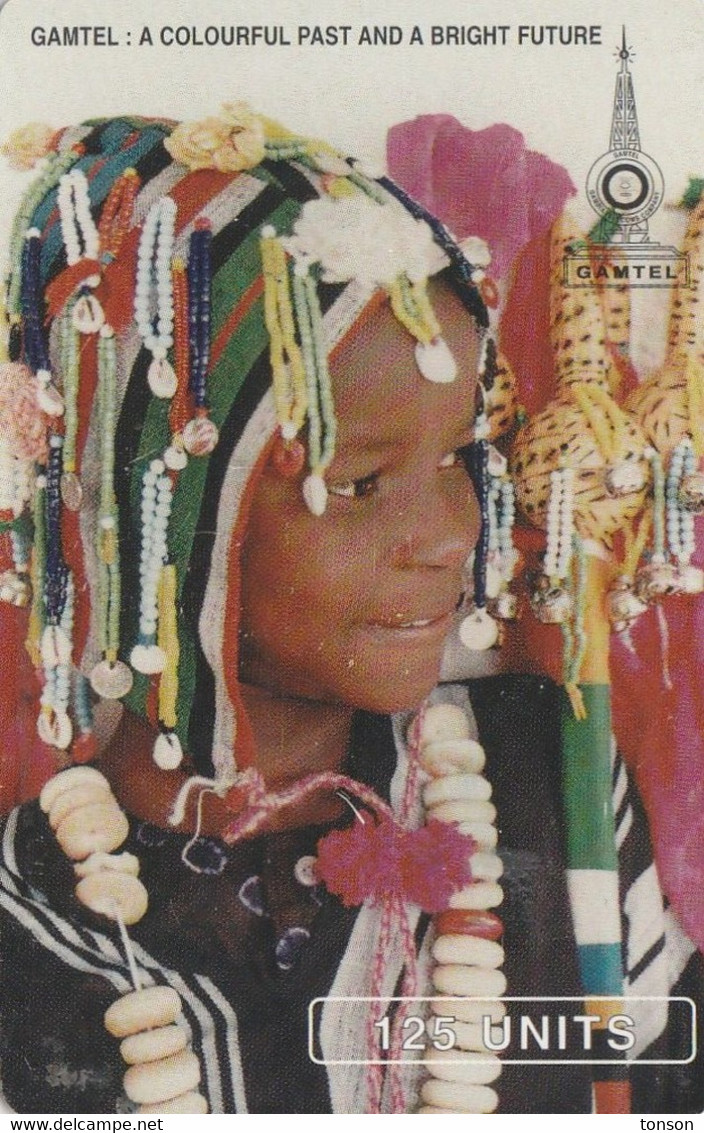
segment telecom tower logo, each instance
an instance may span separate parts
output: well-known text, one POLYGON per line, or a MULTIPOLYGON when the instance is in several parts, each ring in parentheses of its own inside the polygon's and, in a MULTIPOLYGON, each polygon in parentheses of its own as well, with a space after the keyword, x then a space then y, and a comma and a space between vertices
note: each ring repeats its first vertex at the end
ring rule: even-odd
POLYGON ((564 260, 564 284, 571 287, 590 287, 595 282, 608 286, 672 287, 677 280, 689 282, 687 257, 672 246, 664 246, 651 239, 648 223, 664 199, 664 179, 658 163, 641 148, 633 79, 628 65, 634 53, 626 44, 625 27, 618 52, 619 68, 616 79, 609 149, 594 161, 587 176, 586 191, 589 202, 599 218, 588 247, 575 248, 564 260))

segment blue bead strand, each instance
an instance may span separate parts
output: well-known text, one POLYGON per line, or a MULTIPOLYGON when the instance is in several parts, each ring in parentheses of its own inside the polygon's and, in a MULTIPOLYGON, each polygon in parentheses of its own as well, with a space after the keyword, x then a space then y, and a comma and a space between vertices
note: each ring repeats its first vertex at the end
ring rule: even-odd
POLYGON ((24 317, 24 344, 27 361, 35 373, 41 370, 48 371, 50 366, 47 346, 43 326, 43 309, 40 274, 40 257, 41 243, 39 235, 31 234, 26 239, 23 251, 22 276, 22 309, 24 317))
POLYGON ((63 559, 61 545, 61 501, 60 486, 62 467, 62 450, 63 438, 55 433, 49 440, 49 455, 46 472, 46 569, 44 591, 46 613, 49 624, 58 624, 65 605, 68 581, 68 569, 63 559))
POLYGON ((490 535, 490 481, 488 469, 489 445, 485 439, 474 442, 469 448, 469 472, 479 504, 481 523, 479 535, 475 549, 473 569, 474 595, 474 605, 478 608, 484 608, 486 604, 486 580, 490 535))
POLYGON ((212 233, 210 228, 202 227, 195 230, 190 238, 188 268, 190 371, 189 385, 196 407, 202 409, 207 407, 206 386, 209 360, 211 325, 211 261, 212 233))
POLYGON ((445 226, 389 178, 381 177, 377 182, 392 196, 399 201, 414 218, 422 220, 429 226, 438 245, 447 256, 451 265, 466 288, 465 294, 468 308, 480 328, 486 328, 489 324, 488 310, 472 278, 475 268, 468 260, 445 226))

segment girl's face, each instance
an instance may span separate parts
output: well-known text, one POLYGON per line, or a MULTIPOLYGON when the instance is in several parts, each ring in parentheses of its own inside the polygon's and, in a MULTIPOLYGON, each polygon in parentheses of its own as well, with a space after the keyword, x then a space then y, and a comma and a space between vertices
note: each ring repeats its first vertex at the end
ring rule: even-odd
POLYGON ((266 468, 255 491, 242 559, 241 679, 279 694, 386 712, 417 706, 438 680, 443 644, 463 589, 463 565, 476 540, 479 525, 478 508, 467 473, 455 451, 472 439, 478 344, 473 322, 451 289, 439 282, 430 289, 433 305, 458 365, 458 377, 449 385, 433 384, 421 376, 414 358, 414 341, 385 305, 351 331, 330 364, 339 431, 335 458, 326 475, 330 495, 324 516, 314 518, 303 503, 300 480, 285 480, 272 466, 266 468))

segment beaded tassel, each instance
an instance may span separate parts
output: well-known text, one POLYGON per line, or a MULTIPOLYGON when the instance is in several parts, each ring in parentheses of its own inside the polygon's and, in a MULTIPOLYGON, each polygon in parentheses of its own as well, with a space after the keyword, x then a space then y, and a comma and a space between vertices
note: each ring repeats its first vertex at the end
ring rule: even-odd
POLYGON ((683 480, 694 472, 696 462, 691 441, 687 437, 677 447, 672 454, 668 470, 666 486, 666 511, 667 537, 672 554, 680 566, 688 565, 695 550, 694 513, 681 503, 681 486, 683 480))
MULTIPOLYGON (((473 568, 474 591, 471 611, 462 621, 459 628, 459 636, 463 645, 470 650, 484 650, 495 645, 499 637, 498 625, 487 609, 487 569, 490 533, 490 493, 488 467, 489 457, 489 446, 486 439, 478 439, 470 446, 469 471, 479 503, 481 522, 479 537, 474 551, 473 568)), ((480 437, 486 422, 480 419, 477 424, 476 435, 480 437)))
POLYGON ((183 431, 190 419, 191 410, 189 388, 190 364, 188 289, 185 263, 181 258, 175 257, 172 266, 172 275, 174 310, 174 365, 177 382, 177 388, 171 403, 169 414, 169 421, 171 432, 171 440, 163 455, 164 464, 171 472, 178 473, 186 467, 188 458, 183 439, 183 431))
POLYGON ((166 399, 173 397, 177 387, 176 375, 167 358, 168 349, 173 345, 173 325, 174 315, 171 273, 171 260, 175 236, 176 204, 170 197, 162 197, 151 208, 144 223, 139 245, 134 304, 135 321, 145 347, 152 355, 152 362, 148 370, 147 381, 154 396, 166 399))
POLYGON ((297 341, 288 270, 284 249, 271 226, 266 226, 262 233, 261 249, 265 290, 265 322, 269 332, 274 394, 277 418, 283 443, 281 451, 274 455, 277 465, 284 474, 291 465, 290 475, 301 470, 304 454, 302 446, 296 438, 304 423, 308 404, 305 367, 302 353, 297 341))
POLYGON ((128 167, 112 187, 103 207, 98 228, 99 257, 102 268, 108 266, 117 256, 128 232, 133 212, 134 204, 140 185, 139 177, 135 169, 128 167))
POLYGON ((31 588, 29 578, 29 564, 31 549, 28 518, 24 512, 31 497, 32 462, 16 458, 0 440, 0 533, 6 533, 10 539, 13 567, 0 573, 0 600, 16 606, 26 606, 30 600, 31 588))
POLYGON ((506 461, 494 449, 490 456, 490 482, 488 503, 489 533, 487 575, 487 595, 491 600, 489 607, 493 615, 503 620, 516 618, 518 611, 518 601, 508 588, 513 577, 517 556, 513 541, 513 531, 515 519, 515 495, 512 481, 506 472, 506 461), (497 466, 496 471, 491 470, 492 459, 497 466), (489 584, 490 577, 492 582, 491 588, 489 584))
POLYGON ((207 377, 209 365, 211 329, 211 262, 212 234, 209 223, 204 220, 197 224, 190 240, 187 275, 188 281, 188 327, 190 364, 189 387, 195 408, 195 417, 183 427, 183 444, 189 455, 197 456, 208 455, 214 451, 218 440, 218 429, 208 416, 207 391, 207 377))
POLYGON ((71 577, 63 558, 61 543, 61 502, 60 489, 62 448, 63 438, 55 434, 50 437, 44 498, 45 510, 45 540, 46 552, 43 581, 44 628, 41 635, 40 648, 45 680, 38 723, 38 731, 41 739, 48 744, 63 750, 69 747, 72 737, 72 726, 67 711, 70 692, 70 672, 73 619, 73 586, 71 577))
POLYGON ((64 411, 63 399, 52 381, 48 350, 43 323, 43 304, 40 267, 41 235, 37 229, 29 229, 26 234, 22 271, 22 307, 24 319, 24 345, 27 361, 34 372, 38 382, 37 402, 40 409, 49 416, 60 417, 64 411))
POLYGON ((163 650, 156 644, 158 617, 158 592, 161 572, 167 556, 167 531, 172 502, 172 486, 170 477, 165 474, 165 464, 158 459, 151 462, 143 476, 141 503, 140 607, 139 626, 139 638, 130 655, 130 661, 133 668, 144 674, 154 674, 162 672, 166 660, 163 650))
POLYGON ((62 379, 65 405, 64 426, 63 470, 61 484, 61 494, 64 505, 71 511, 79 510, 82 500, 82 489, 77 469, 78 400, 80 377, 80 358, 79 331, 73 316, 76 304, 74 303, 67 310, 61 319, 59 331, 62 379))
POLYGON ((160 733, 154 745, 153 756, 156 764, 163 770, 172 770, 181 763, 183 756, 182 746, 176 732, 177 718, 179 648, 177 612, 177 583, 176 570, 174 564, 165 564, 160 575, 158 598, 158 645, 164 656, 164 664, 159 685, 159 695, 158 700, 160 733))
POLYGON ((121 589, 117 519, 117 506, 114 489, 116 390, 116 352, 113 329, 105 323, 100 332, 98 356, 98 417, 100 429, 100 493, 96 550, 99 564, 99 636, 102 659, 93 669, 90 675, 91 685, 97 694, 108 699, 120 699, 130 691, 133 681, 132 674, 128 666, 118 659, 119 649, 121 589))
POLYGON ((26 235, 36 209, 57 185, 61 178, 81 157, 81 146, 72 148, 61 154, 50 154, 40 175, 29 187, 22 201, 14 222, 10 242, 10 255, 11 273, 9 279, 6 310, 10 326, 9 349, 10 360, 16 361, 22 354, 22 285, 23 274, 21 266, 26 235))
POLYGON ((303 497, 312 515, 322 515, 326 509, 328 492, 323 475, 334 457, 337 429, 321 314, 314 281, 304 263, 296 263, 293 274, 293 296, 303 355, 307 387, 308 417, 308 459, 310 471, 303 484, 303 497))
POLYGON ((95 333, 103 325, 105 318, 101 304, 90 290, 100 283, 99 264, 99 233, 91 215, 88 182, 82 170, 73 169, 60 178, 58 189, 58 202, 63 240, 69 269, 82 269, 78 297, 73 308, 72 317, 74 325, 78 331, 84 334, 95 333))

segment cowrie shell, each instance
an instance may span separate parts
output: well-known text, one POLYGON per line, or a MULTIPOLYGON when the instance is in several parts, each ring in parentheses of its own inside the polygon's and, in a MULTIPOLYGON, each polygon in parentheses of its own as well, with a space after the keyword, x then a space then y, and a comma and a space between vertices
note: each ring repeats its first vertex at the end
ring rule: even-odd
POLYGON ((183 758, 183 750, 178 736, 173 733, 160 733, 155 742, 153 750, 153 760, 161 770, 173 770, 179 766, 183 758))
POLYGON ((176 392, 178 385, 177 377, 173 368, 166 358, 154 358, 150 364, 147 375, 147 381, 150 389, 154 396, 163 399, 171 399, 176 392))
POLYGON ((417 364, 422 376, 436 384, 445 384, 453 382, 457 375, 457 364, 444 338, 439 337, 429 343, 416 343, 415 354, 417 364))

